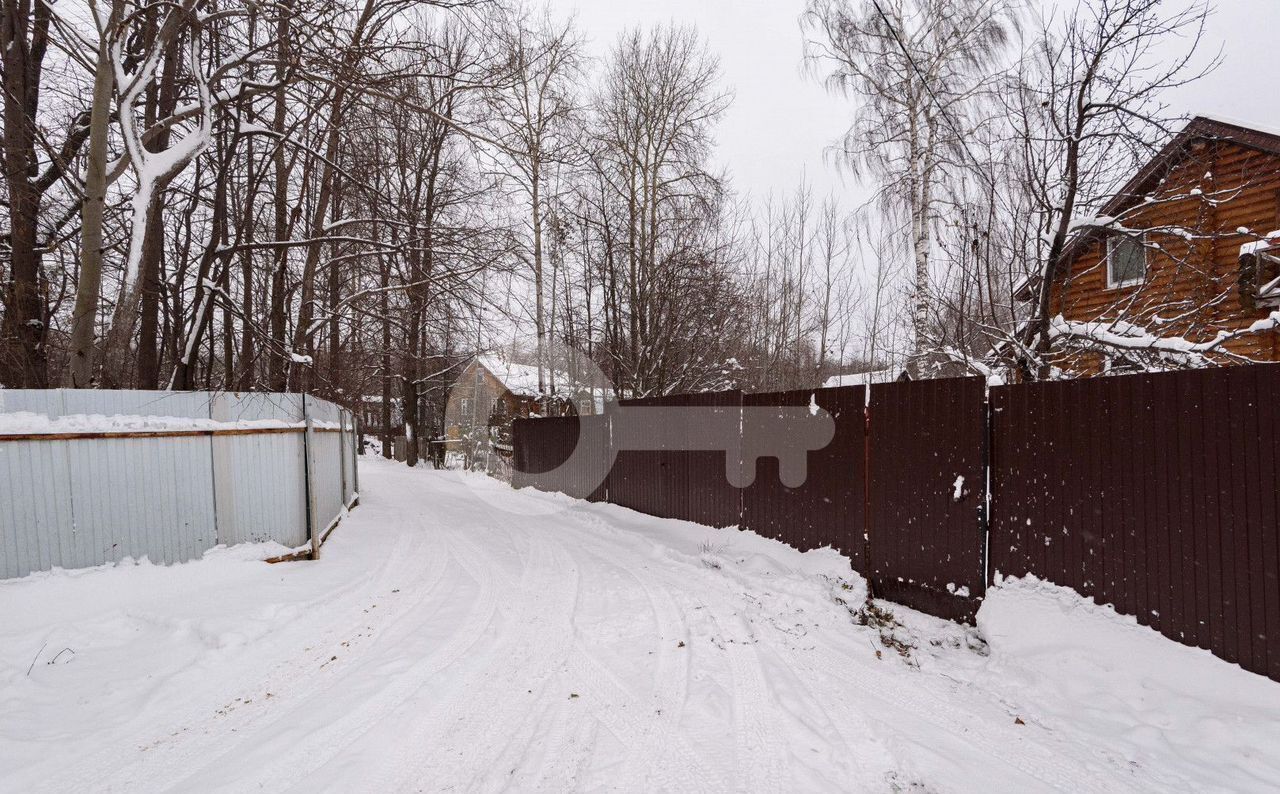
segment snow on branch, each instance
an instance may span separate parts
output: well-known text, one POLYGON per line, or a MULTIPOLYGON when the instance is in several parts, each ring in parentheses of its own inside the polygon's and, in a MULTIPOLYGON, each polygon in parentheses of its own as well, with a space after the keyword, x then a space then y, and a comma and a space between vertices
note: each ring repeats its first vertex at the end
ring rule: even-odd
POLYGON ((1152 352, 1189 357, 1201 357, 1216 353, 1241 358, 1222 349, 1225 344, 1231 340, 1280 328, 1280 311, 1274 311, 1267 317, 1259 320, 1246 327, 1231 331, 1219 331, 1212 339, 1202 342, 1193 342, 1183 337, 1173 336, 1163 337, 1152 334, 1145 328, 1123 320, 1090 322, 1065 319, 1061 314, 1051 320, 1049 332, 1052 338, 1067 341, 1084 341, 1119 350, 1152 352))

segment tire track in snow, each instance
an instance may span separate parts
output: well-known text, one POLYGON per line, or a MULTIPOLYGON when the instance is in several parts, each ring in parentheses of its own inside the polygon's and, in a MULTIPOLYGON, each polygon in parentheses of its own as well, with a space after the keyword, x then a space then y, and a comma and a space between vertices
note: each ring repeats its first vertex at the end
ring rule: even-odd
POLYGON ((884 745, 864 713, 849 706, 844 692, 825 685, 829 678, 807 666, 803 666, 794 658, 795 652, 783 644, 774 647, 784 658, 789 676, 794 685, 804 692, 811 705, 827 719, 843 745, 843 757, 848 759, 854 767, 853 780, 848 788, 858 791, 880 791, 890 785, 887 775, 891 772, 900 771, 900 765, 884 745))
MULTIPOLYGON (((234 710, 217 715, 218 706, 203 701, 193 704, 185 716, 169 722, 158 734, 164 738, 157 745, 155 729, 133 738, 123 753, 115 741, 97 757, 85 765, 82 776, 65 784, 71 790, 133 788, 144 782, 173 781, 187 776, 208 757, 208 748, 222 746, 218 743, 259 724, 270 724, 280 719, 280 712, 330 685, 337 672, 331 667, 327 673, 298 674, 298 669, 317 670, 341 642, 359 632, 368 622, 365 616, 370 599, 386 596, 394 586, 422 576, 412 560, 425 558, 431 560, 419 598, 407 601, 407 607, 389 611, 402 617, 433 593, 442 580, 446 568, 443 550, 435 537, 416 538, 401 533, 379 568, 372 575, 305 604, 304 620, 324 614, 320 639, 310 641, 303 661, 295 657, 276 660, 263 677, 240 691, 252 691, 253 704, 239 703, 234 710), (324 608, 335 601, 343 606, 336 616, 324 608), (130 754, 150 745, 150 749, 140 757, 130 754), (271 699, 258 696, 270 692, 271 699)), ((360 651, 368 650, 372 643, 361 643, 360 651)))
POLYGON ((927 723, 989 757, 996 763, 1013 769, 1051 789, 1074 792, 1110 792, 1113 788, 1112 783, 1100 779, 1090 771, 1063 757, 1007 726, 985 720, 981 730, 961 730, 956 727, 973 724, 975 714, 951 705, 944 693, 927 693, 928 684, 922 673, 916 686, 906 688, 903 681, 827 649, 816 647, 808 651, 797 651, 794 655, 796 662, 812 676, 825 675, 839 680, 847 686, 846 694, 853 697, 875 700, 927 723))
POLYGON ((778 764, 782 751, 773 727, 775 723, 765 705, 767 688, 758 655, 754 647, 731 642, 726 648, 734 684, 734 710, 739 768, 745 771, 740 786, 741 790, 756 790, 769 792, 782 790, 782 776, 778 764))
POLYGON ((733 697, 735 751, 739 790, 782 791, 783 770, 779 766, 785 752, 778 737, 766 678, 755 645, 757 641, 754 631, 738 610, 727 614, 720 603, 731 603, 743 594, 732 583, 702 568, 694 568, 694 573, 682 579, 664 569, 646 565, 644 569, 670 586, 692 592, 691 583, 699 579, 706 584, 701 607, 719 635, 729 667, 733 697), (729 627, 735 624, 739 631, 730 631, 729 627))
POLYGON ((579 790, 583 768, 594 745, 596 720, 582 713, 587 710, 577 703, 567 700, 560 700, 555 704, 545 750, 540 761, 533 766, 537 770, 532 781, 526 783, 521 777, 511 780, 511 788, 515 790, 527 789, 542 792, 562 792, 579 790))
MULTIPOLYGON (((722 601, 717 596, 726 596, 731 600, 742 595, 730 582, 692 564, 692 575, 680 578, 668 571, 653 565, 655 561, 634 550, 626 548, 634 556, 633 565, 611 564, 627 569, 649 592, 650 586, 637 571, 646 571, 651 577, 680 592, 692 592, 691 584, 700 579, 708 584, 711 594, 701 606, 722 637, 730 671, 733 702, 736 767, 739 790, 780 791, 783 774, 780 767, 783 751, 777 736, 764 672, 756 650, 754 634, 738 612, 726 614, 717 607, 707 606, 722 601), (743 642, 733 641, 726 627, 736 621, 749 641, 743 642)), ((591 530, 615 533, 620 531, 586 509, 568 510, 581 527, 579 531, 593 542, 600 543, 599 537, 591 534, 591 530)), ((614 552, 625 547, 623 543, 613 543, 609 549, 614 552)), ((663 743, 669 731, 659 731, 658 742, 663 743)), ((663 752, 658 758, 670 756, 663 752)), ((683 682, 687 685, 687 672, 683 682)))
POLYGON ((388 715, 429 684, 432 677, 456 663, 481 637, 492 622, 496 613, 498 594, 491 577, 482 574, 483 558, 461 535, 453 533, 449 540, 451 558, 480 586, 480 590, 461 628, 440 648, 398 674, 372 698, 364 702, 353 712, 315 732, 308 734, 303 741, 291 747, 288 755, 276 759, 238 788, 281 791, 293 786, 309 774, 318 770, 368 732, 388 715))
MULTIPOLYGON (((654 719, 650 710, 621 684, 609 669, 598 661, 585 647, 578 643, 569 657, 568 671, 584 702, 598 720, 628 750, 644 737, 649 727, 646 723, 654 719)), ((651 763, 636 779, 644 790, 718 792, 727 791, 722 774, 707 767, 678 732, 658 731, 660 756, 649 759, 651 763), (664 758, 677 762, 677 769, 671 770, 671 763, 664 763, 664 758)))
POLYGON ((546 532, 530 534, 530 551, 525 570, 528 575, 519 588, 510 633, 503 632, 495 666, 473 670, 453 693, 418 721, 417 730, 402 743, 392 780, 372 786, 373 790, 402 790, 423 781, 472 789, 476 778, 492 770, 497 757, 522 738, 518 735, 499 745, 493 737, 502 735, 502 726, 520 723, 520 717, 536 707, 550 709, 536 693, 530 706, 520 706, 521 689, 537 692, 553 674, 568 652, 572 639, 572 614, 577 595, 577 568, 563 548, 546 532))
MULTIPOLYGON (((678 654, 680 671, 677 676, 660 669, 656 677, 653 697, 659 702, 678 702, 678 711, 669 718, 666 711, 662 711, 660 719, 647 723, 641 739, 634 743, 624 765, 623 779, 630 779, 643 767, 667 763, 673 756, 668 747, 673 733, 679 733, 682 740, 688 742, 678 725, 686 704, 692 649, 687 646, 682 650, 669 641, 660 646, 668 661, 678 654)), ((625 550, 633 556, 629 565, 618 562, 616 552, 625 546, 615 543, 610 546, 611 556, 601 548, 604 542, 591 531, 618 531, 602 519, 585 510, 569 511, 586 528, 576 528, 586 545, 597 544, 595 551, 586 550, 609 565, 621 569, 638 582, 647 595, 660 626, 678 623, 682 637, 689 639, 688 624, 671 594, 671 588, 681 591, 688 590, 689 581, 658 575, 652 566, 653 560, 632 549, 625 550), (656 589, 651 579, 666 579, 656 589)), ((738 657, 729 661, 734 697, 735 732, 737 765, 723 770, 723 778, 732 777, 735 771, 762 782, 761 790, 777 790, 776 765, 767 764, 761 769, 759 753, 753 754, 744 750, 750 743, 746 734, 751 731, 759 740, 768 732, 763 716, 763 679, 757 663, 755 679, 760 687, 752 691, 744 687, 751 665, 738 657), (752 701, 742 706, 744 697, 752 701)), ((719 630, 721 624, 709 610, 707 615, 719 630)), ((768 746, 770 741, 763 739, 757 745, 768 746)))
POLYGON ((668 734, 680 731, 680 723, 686 706, 690 665, 690 650, 676 645, 688 639, 688 624, 667 587, 655 587, 636 571, 647 567, 641 564, 622 565, 599 548, 597 536, 591 534, 590 529, 600 530, 606 526, 602 520, 585 512, 575 511, 575 517, 591 529, 572 528, 579 538, 577 550, 590 556, 595 562, 620 571, 636 582, 644 593, 655 621, 658 651, 651 697, 657 719, 647 723, 644 734, 632 744, 623 765, 622 779, 633 779, 638 767, 663 762, 671 755, 665 751, 668 734))
MULTIPOLYGON (((779 764, 783 751, 775 730, 765 676, 756 650, 754 634, 738 613, 726 614, 704 602, 705 613, 725 642, 723 647, 730 670, 733 703, 736 767, 739 790, 782 791, 782 771, 779 764), (725 626, 737 622, 747 638, 746 643, 731 638, 725 626)), ((651 565, 654 561, 634 552, 635 566, 618 565, 629 571, 649 593, 653 589, 636 570, 645 570, 652 577, 677 590, 689 591, 691 582, 700 578, 711 583, 711 588, 726 591, 717 595, 738 596, 737 591, 726 582, 695 566, 695 574, 679 580, 668 572, 651 565)), ((601 519, 583 510, 571 512, 579 522, 591 528, 611 528, 601 519)), ((667 730, 659 730, 658 742, 663 744, 667 730)), ((715 605, 720 599, 711 596, 707 601, 715 605)), ((663 592, 670 598, 669 591, 664 587, 663 592)), ((681 683, 687 685, 687 673, 681 683)), ((659 758, 669 755, 660 751, 659 758)))

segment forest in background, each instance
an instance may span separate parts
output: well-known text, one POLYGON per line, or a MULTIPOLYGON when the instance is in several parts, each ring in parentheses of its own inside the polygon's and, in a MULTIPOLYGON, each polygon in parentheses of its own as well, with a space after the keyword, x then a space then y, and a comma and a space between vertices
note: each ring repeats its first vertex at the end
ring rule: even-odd
POLYGON ((923 375, 944 364, 979 373, 1017 366, 1024 377, 1048 377, 1056 338, 1044 286, 1071 240, 1108 221, 1088 216, 1178 128, 1162 97, 1214 67, 1214 54, 1199 52, 1208 5, 1154 0, 1085 0, 1072 10, 1043 12, 1014 0, 806 0, 800 20, 807 44, 796 60, 849 109, 850 129, 829 151, 831 164, 878 188, 873 203, 855 207, 815 193, 800 180, 789 195, 751 197, 712 165, 717 124, 731 101, 716 58, 696 29, 665 23, 624 32, 602 58, 589 58, 575 20, 506 0, 81 0, 3 0, 3 210, 0 214, 0 384, 9 387, 307 390, 350 406, 366 395, 401 401, 410 439, 439 433, 445 389, 470 355, 493 350, 540 365, 553 389, 553 347, 573 348, 590 358, 624 396, 728 388, 803 388, 841 371, 893 367, 923 375), (1020 303, 1012 296, 1028 284, 1041 284, 1037 299, 1020 303))

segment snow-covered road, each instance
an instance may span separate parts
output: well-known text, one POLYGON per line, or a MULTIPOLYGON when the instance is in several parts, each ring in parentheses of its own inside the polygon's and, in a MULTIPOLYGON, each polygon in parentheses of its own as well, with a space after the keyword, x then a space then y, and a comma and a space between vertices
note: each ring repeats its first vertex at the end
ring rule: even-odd
POLYGON ((982 613, 990 648, 973 631, 898 608, 896 629, 856 624, 865 589, 844 559, 826 550, 803 554, 750 534, 649 518, 621 509, 509 488, 478 476, 422 471, 376 461, 361 465, 362 505, 337 529, 319 562, 263 566, 261 546, 215 551, 199 562, 165 568, 149 564, 40 575, 0 584, 0 790, 342 791, 649 790, 688 791, 1147 791, 1268 790, 1280 784, 1280 687, 1046 587, 1020 586, 997 591, 982 613), (892 648, 894 636, 914 646, 905 658, 892 648))

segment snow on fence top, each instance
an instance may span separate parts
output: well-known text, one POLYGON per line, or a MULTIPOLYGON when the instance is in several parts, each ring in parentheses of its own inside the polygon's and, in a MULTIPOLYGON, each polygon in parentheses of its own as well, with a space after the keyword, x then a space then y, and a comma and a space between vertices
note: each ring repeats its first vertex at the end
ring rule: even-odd
POLYGON ((356 499, 355 426, 350 413, 336 405, 304 395, 80 390, 0 390, 0 579, 53 568, 85 567, 131 558, 167 563, 188 561, 216 545, 270 541, 294 549, 322 536, 356 499))

